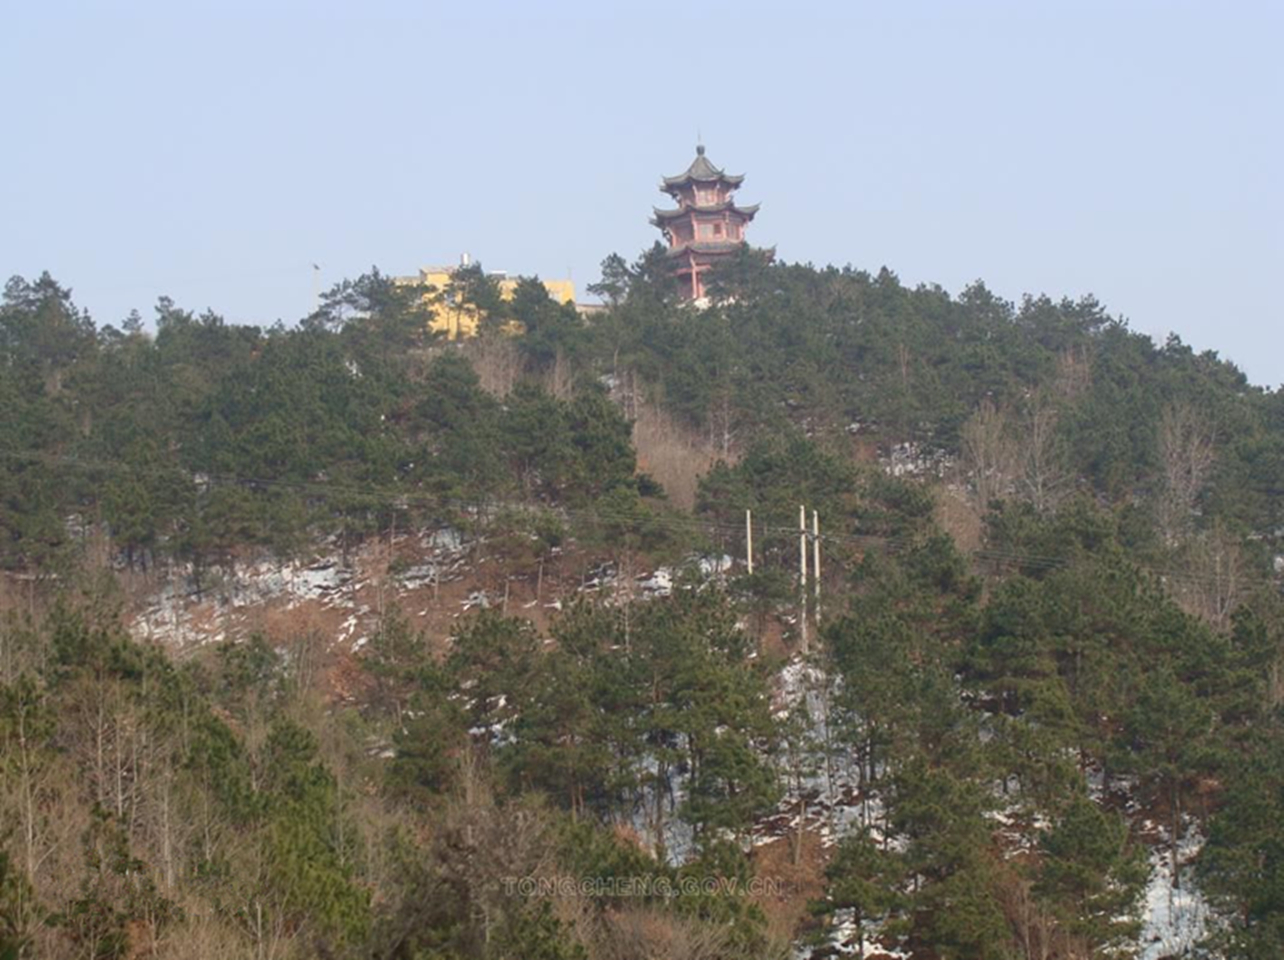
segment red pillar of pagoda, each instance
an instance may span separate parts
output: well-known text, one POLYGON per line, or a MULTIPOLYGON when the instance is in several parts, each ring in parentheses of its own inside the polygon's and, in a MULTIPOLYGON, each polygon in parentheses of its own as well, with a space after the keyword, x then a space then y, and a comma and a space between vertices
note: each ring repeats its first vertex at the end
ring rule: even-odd
POLYGON ((706 157, 704 147, 699 145, 695 159, 684 173, 663 179, 660 189, 678 203, 676 210, 655 208, 652 223, 662 231, 669 245, 675 271, 681 281, 680 287, 685 298, 698 302, 706 296, 706 274, 715 263, 732 255, 745 243, 745 230, 760 206, 737 206, 732 196, 744 180, 744 175, 730 175, 713 165, 706 157))

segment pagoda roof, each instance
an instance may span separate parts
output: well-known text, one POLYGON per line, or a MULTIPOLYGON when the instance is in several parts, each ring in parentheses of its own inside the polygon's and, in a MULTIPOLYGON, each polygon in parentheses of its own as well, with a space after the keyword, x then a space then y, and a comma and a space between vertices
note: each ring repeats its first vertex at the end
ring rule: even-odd
POLYGON ((707 159, 703 145, 698 145, 696 158, 682 175, 664 177, 661 189, 666 192, 673 188, 692 182, 724 182, 736 187, 744 180, 744 175, 730 175, 715 166, 707 159))
POLYGON ((688 243, 674 248, 667 252, 669 257, 678 257, 690 252, 709 254, 730 254, 747 245, 744 241, 724 241, 700 241, 688 243))
POLYGON ((654 214, 652 223, 658 226, 666 222, 684 217, 691 213, 704 214, 714 214, 724 212, 730 212, 747 219, 752 219, 760 208, 760 203, 746 206, 737 206, 732 200, 720 204, 700 205, 691 205, 684 207, 669 209, 653 208, 654 214))

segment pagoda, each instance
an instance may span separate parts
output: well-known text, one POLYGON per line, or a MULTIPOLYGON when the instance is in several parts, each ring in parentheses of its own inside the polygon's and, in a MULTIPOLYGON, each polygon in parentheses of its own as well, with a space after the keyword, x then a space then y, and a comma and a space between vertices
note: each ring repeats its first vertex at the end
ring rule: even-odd
POLYGON ((713 165, 705 155, 704 145, 696 147, 696 158, 683 174, 664 178, 659 188, 677 202, 677 209, 655 209, 652 223, 662 231, 669 244, 669 254, 681 283, 683 296, 693 301, 703 301, 706 296, 706 274, 713 265, 737 252, 745 242, 745 229, 760 206, 737 206, 732 197, 743 181, 744 175, 730 175, 713 165))

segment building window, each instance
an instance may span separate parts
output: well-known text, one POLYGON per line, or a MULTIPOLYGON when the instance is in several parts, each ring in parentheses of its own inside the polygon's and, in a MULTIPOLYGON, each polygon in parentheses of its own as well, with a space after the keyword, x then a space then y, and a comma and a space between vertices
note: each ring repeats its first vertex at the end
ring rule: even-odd
POLYGON ((713 233, 714 237, 721 238, 723 235, 723 225, 720 223, 715 223, 713 226, 713 233))

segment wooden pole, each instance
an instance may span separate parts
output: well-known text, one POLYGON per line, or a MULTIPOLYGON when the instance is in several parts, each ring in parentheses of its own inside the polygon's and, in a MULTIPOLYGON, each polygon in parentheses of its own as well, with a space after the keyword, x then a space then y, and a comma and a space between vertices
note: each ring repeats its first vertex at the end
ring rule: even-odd
POLYGON ((746 510, 745 514, 746 532, 746 550, 747 572, 751 577, 754 571, 753 558, 752 523, 751 510, 746 510))
POLYGON ((813 563, 812 568, 814 597, 813 606, 813 614, 818 632, 821 619, 821 589, 820 566, 820 546, 818 512, 813 508, 812 516, 813 563))
POLYGON ((806 506, 800 505, 799 537, 800 553, 800 572, 799 591, 800 595, 799 618, 802 653, 808 653, 807 614, 807 536, 806 506))

